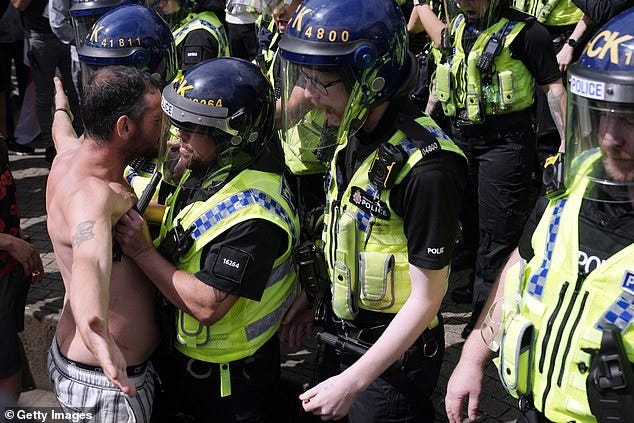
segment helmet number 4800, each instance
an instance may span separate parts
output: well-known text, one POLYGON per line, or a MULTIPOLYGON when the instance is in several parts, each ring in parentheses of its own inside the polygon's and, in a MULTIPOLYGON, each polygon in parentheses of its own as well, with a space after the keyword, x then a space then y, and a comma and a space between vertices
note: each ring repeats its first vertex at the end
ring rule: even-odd
POLYGON ((330 42, 336 42, 338 41, 343 42, 347 42, 349 39, 349 32, 345 30, 341 31, 331 30, 327 30, 322 27, 318 27, 315 31, 312 26, 308 26, 303 34, 307 38, 312 38, 314 33, 315 38, 318 40, 322 40, 326 39, 330 42))

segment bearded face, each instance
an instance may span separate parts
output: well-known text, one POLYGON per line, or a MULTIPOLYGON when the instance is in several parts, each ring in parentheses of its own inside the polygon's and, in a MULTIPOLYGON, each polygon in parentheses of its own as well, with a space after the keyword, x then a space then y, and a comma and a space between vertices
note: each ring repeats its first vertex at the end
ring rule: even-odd
POLYGON ((603 154, 603 163, 606 170, 615 182, 634 182, 634 113, 628 112, 612 112, 610 113, 603 113, 600 118, 599 127, 599 134, 601 142, 601 150, 603 154))

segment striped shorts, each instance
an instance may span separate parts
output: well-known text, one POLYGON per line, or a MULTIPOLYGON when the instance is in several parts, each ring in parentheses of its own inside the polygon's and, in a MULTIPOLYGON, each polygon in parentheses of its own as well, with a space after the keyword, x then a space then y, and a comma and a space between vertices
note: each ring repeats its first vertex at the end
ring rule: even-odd
POLYGON ((49 377, 61 408, 66 412, 77 412, 92 413, 94 418, 91 422, 111 422, 144 423, 150 421, 154 391, 154 384, 155 372, 152 364, 148 361, 138 373, 133 375, 128 370, 128 380, 135 385, 137 393, 135 397, 128 397, 119 388, 112 384, 100 370, 89 370, 79 367, 61 354, 58 347, 56 339, 53 340, 48 356, 48 363, 49 377))

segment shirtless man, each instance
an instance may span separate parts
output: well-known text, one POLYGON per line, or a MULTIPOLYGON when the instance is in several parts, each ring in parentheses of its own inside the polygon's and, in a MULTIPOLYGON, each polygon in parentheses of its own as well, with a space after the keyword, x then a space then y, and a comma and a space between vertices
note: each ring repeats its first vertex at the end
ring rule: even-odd
POLYGON ((66 290, 63 308, 49 355, 50 378, 61 406, 74 410, 88 406, 99 415, 98 421, 148 421, 151 413, 154 371, 148 359, 158 343, 159 335, 154 319, 154 291, 152 285, 134 263, 125 256, 119 261, 112 261, 112 230, 119 218, 135 205, 136 198, 123 177, 124 166, 134 157, 157 157, 162 129, 161 93, 156 82, 144 72, 130 67, 113 66, 101 69, 91 78, 83 93, 82 113, 85 118, 84 141, 59 153, 53 162, 47 184, 48 229, 66 290))

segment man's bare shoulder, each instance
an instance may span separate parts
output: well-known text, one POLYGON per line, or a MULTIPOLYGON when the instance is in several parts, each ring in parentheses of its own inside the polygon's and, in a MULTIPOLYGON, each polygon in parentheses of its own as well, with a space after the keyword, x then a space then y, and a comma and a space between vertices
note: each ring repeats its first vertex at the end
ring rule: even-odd
POLYGON ((72 157, 64 157, 58 162, 54 163, 49 176, 47 197, 49 205, 66 215, 66 220, 75 220, 70 216, 82 217, 80 216, 93 215, 103 217, 115 221, 135 204, 136 197, 129 187, 124 184, 122 176, 116 180, 112 180, 107 177, 92 164, 72 163, 72 157))

